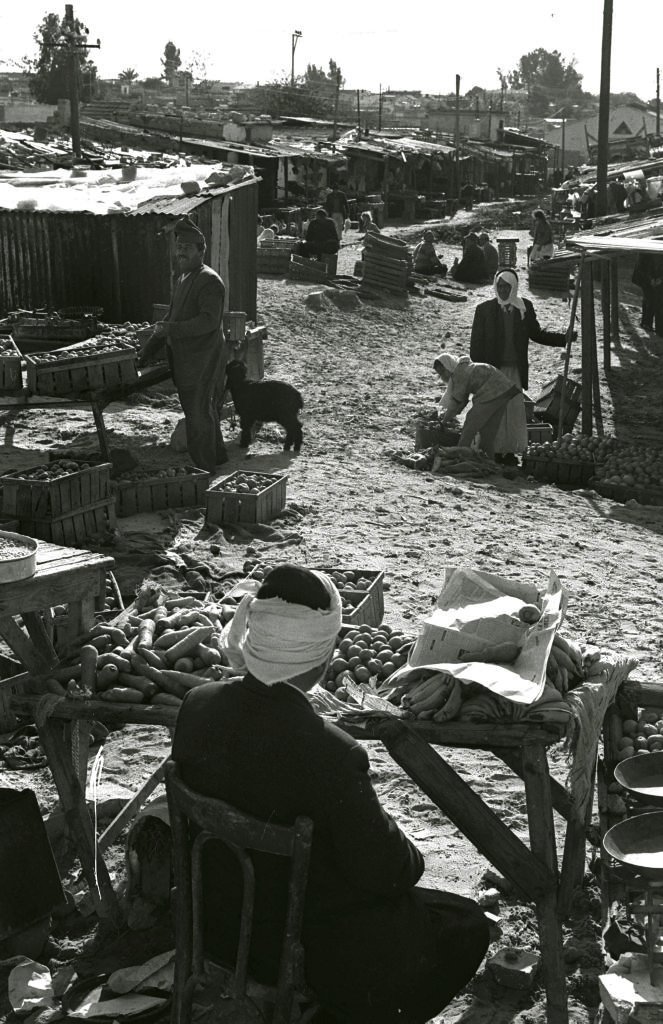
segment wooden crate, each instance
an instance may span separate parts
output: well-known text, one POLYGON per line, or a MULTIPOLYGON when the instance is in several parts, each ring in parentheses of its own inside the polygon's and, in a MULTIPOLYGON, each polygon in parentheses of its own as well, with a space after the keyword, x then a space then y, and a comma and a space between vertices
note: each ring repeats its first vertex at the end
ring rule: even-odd
POLYGON ((610 483, 593 477, 589 482, 589 486, 602 496, 621 502, 626 502, 632 499, 641 504, 654 505, 663 505, 663 487, 658 487, 654 485, 631 485, 610 483))
POLYGON ((586 486, 593 477, 595 472, 595 463, 554 457, 537 456, 526 454, 523 460, 523 470, 541 481, 569 487, 579 487, 586 486))
POLYGON ((86 547, 90 537, 94 535, 102 535, 115 527, 116 522, 114 498, 107 499, 72 512, 42 518, 20 519, 20 532, 32 537, 68 547, 86 547))
POLYGON ((415 436, 415 450, 425 449, 435 445, 439 445, 447 447, 457 446, 460 436, 460 432, 452 429, 443 424, 433 421, 418 421, 416 425, 415 436))
POLYGON ((226 489, 238 476, 246 475, 242 472, 235 472, 219 481, 206 491, 206 522, 214 524, 240 522, 253 523, 266 522, 278 515, 285 507, 287 477, 273 474, 257 473, 251 475, 264 479, 265 487, 256 494, 232 492, 226 489))
POLYGON ((95 355, 77 356, 75 348, 61 349, 60 353, 72 354, 69 358, 47 363, 40 362, 37 356, 26 355, 28 389, 31 393, 45 395, 67 395, 84 392, 109 390, 133 383, 138 379, 136 350, 131 345, 117 343, 117 351, 95 355))
POLYGON ((581 408, 582 385, 568 378, 565 384, 562 375, 544 385, 541 392, 535 401, 534 411, 539 418, 557 427, 562 399, 562 393, 564 389, 564 405, 563 428, 567 433, 572 430, 581 408))
POLYGON ((299 280, 317 283, 323 283, 327 281, 329 276, 326 262, 322 260, 311 259, 306 257, 301 257, 294 254, 290 257, 288 272, 288 276, 294 280, 299 280))
POLYGON ((117 517, 124 517, 139 513, 155 511, 162 509, 199 506, 204 504, 206 491, 209 485, 210 474, 196 468, 187 466, 185 472, 173 477, 160 477, 156 476, 137 480, 112 480, 111 485, 111 493, 115 496, 117 517))
POLYGON ((2 515, 23 520, 40 520, 71 513, 83 508, 111 498, 110 485, 111 464, 101 462, 50 480, 44 480, 7 476, 0 477, 2 488, 2 515))
MULTIPOLYGON (((343 623, 349 625, 360 625, 365 624, 373 626, 381 625, 384 614, 384 572, 376 570, 362 570, 360 575, 371 581, 369 588, 365 590, 357 590, 350 586, 340 589, 341 596, 354 607, 352 611, 344 609, 343 614, 343 623)), ((328 573, 328 569, 322 569, 328 573)))
POLYGON ((20 390, 22 386, 21 359, 21 353, 11 337, 3 336, 0 340, 0 392, 10 392, 20 390))
POLYGON ((528 423, 527 428, 528 444, 533 444, 542 443, 553 440, 553 428, 551 424, 545 423, 528 423))
POLYGON ((96 319, 89 317, 81 319, 37 318, 22 318, 13 326, 12 331, 15 340, 20 341, 26 340, 41 341, 45 343, 53 342, 80 341, 88 339, 96 333, 97 326, 96 319))
POLYGON ((290 263, 290 251, 286 249, 265 250, 257 249, 256 264, 257 273, 260 274, 284 276, 288 274, 290 263))

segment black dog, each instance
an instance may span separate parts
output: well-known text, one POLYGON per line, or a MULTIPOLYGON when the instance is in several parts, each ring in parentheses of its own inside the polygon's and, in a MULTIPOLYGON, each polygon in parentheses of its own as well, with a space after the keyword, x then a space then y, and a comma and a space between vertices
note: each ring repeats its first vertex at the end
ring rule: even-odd
POLYGON ((232 360, 226 367, 226 380, 241 427, 240 447, 248 448, 253 438, 254 426, 268 422, 278 422, 285 430, 284 450, 288 452, 292 446, 295 452, 300 452, 303 438, 302 426, 297 416, 304 404, 300 392, 290 384, 278 380, 260 381, 246 380, 246 365, 238 360, 232 360))

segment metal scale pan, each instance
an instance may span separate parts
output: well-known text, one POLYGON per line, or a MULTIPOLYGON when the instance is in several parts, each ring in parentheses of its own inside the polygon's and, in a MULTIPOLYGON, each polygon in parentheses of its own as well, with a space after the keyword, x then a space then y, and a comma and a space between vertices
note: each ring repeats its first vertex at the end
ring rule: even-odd
POLYGON ((654 806, 663 806, 663 751, 652 752, 633 756, 619 763, 614 770, 615 780, 638 799, 654 806))
POLYGON ((613 858, 644 877, 653 880, 663 880, 663 811, 654 811, 627 818, 610 828, 603 837, 603 845, 606 852, 613 858))

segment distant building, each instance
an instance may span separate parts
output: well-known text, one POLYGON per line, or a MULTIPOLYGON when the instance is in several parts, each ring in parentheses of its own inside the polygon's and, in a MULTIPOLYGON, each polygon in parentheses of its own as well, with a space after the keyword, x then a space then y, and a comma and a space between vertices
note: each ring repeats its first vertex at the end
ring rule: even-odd
MULTIPOLYGON (((656 132, 656 113, 643 105, 634 102, 620 105, 610 110, 608 139, 611 156, 629 159, 648 154, 648 138, 656 132)), ((546 119, 544 123, 544 139, 559 149, 564 149, 566 166, 593 162, 598 141, 598 113, 579 119, 546 119)))

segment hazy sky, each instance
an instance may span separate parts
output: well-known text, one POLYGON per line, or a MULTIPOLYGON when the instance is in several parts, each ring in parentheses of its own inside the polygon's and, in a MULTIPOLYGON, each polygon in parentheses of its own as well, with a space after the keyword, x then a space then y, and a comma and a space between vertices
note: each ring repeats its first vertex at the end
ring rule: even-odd
MULTIPOLYGON (((559 50, 566 61, 575 58, 587 91, 599 91, 603 0, 510 0, 506 2, 423 0, 406 4, 388 0, 335 0, 326 4, 307 0, 291 5, 255 0, 233 4, 223 0, 175 3, 171 0, 79 0, 74 11, 90 29, 90 39, 101 38, 102 50, 91 52, 102 77, 116 77, 123 68, 134 67, 141 77, 160 74, 164 46, 170 39, 180 48, 184 67, 197 52, 205 62, 208 77, 227 81, 262 82, 290 73, 292 31, 302 31, 295 53, 295 73, 302 73, 308 63, 327 66, 330 56, 340 64, 348 88, 418 89, 431 94, 453 92, 456 72, 461 75, 461 93, 478 84, 489 89, 499 88, 497 68, 513 69, 521 55, 539 47, 559 50)), ((614 0, 611 91, 634 91, 646 100, 656 92, 656 67, 663 65, 663 0, 614 0)), ((34 53, 33 32, 46 11, 64 12, 64 3, 45 0, 0 0, 0 70, 11 70, 11 58, 34 53)))

